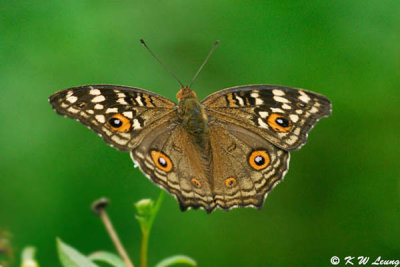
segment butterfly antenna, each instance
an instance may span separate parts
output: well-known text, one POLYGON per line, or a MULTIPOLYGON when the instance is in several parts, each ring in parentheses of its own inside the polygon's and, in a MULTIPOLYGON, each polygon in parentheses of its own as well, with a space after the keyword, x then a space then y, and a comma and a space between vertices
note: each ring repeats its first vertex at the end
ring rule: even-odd
POLYGON ((213 46, 210 51, 209 53, 200 67, 196 73, 191 81, 190 86, 189 84, 189 88, 191 87, 193 83, 196 79, 199 74, 205 65, 208 61, 210 57, 213 53, 219 43, 219 40, 216 40, 213 45, 213 46))
POLYGON ((171 74, 180 85, 183 89, 184 86, 182 82, 177 78, 175 74, 166 67, 156 55, 152 52, 143 39, 140 39, 140 41, 142 44, 150 53, 162 66, 169 74, 171 74))

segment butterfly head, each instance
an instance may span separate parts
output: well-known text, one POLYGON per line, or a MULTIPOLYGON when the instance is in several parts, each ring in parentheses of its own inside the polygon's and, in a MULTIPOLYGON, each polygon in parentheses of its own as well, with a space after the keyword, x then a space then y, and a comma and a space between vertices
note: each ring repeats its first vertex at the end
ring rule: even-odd
POLYGON ((177 98, 180 103, 183 99, 191 98, 197 99, 197 96, 195 92, 191 90, 188 86, 185 86, 180 89, 176 95, 177 98))

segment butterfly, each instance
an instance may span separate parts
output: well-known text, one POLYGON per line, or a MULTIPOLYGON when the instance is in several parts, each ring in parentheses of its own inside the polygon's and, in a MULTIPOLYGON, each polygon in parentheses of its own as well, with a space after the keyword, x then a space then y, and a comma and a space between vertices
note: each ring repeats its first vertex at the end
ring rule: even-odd
POLYGON ((176 197, 182 210, 202 208, 209 213, 218 207, 226 211, 236 206, 261 208, 269 192, 282 180, 288 169, 290 156, 289 151, 297 150, 306 143, 308 133, 318 120, 331 114, 331 102, 324 96, 307 90, 275 85, 247 85, 228 88, 212 94, 200 101, 189 86, 182 86, 177 94, 178 104, 160 95, 138 88, 114 85, 87 85, 63 90, 50 96, 49 101, 53 108, 58 114, 74 119, 87 126, 101 136, 105 142, 121 151, 129 151, 133 161, 152 182, 176 197))

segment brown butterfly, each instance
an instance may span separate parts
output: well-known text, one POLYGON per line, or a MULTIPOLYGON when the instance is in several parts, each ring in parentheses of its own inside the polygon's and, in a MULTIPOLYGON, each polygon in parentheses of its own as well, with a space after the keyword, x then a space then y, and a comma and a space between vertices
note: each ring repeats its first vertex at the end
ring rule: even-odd
MULTIPOLYGON (((331 115, 331 103, 326 97, 306 90, 273 85, 248 85, 229 88, 217 92, 199 101, 194 91, 181 83, 181 88, 177 94, 178 105, 162 96, 139 88, 111 85, 90 85, 66 89, 50 96, 50 102, 57 113, 77 120, 95 131, 110 145, 122 151, 129 151, 134 162, 149 179, 176 197, 182 210, 201 207, 210 212, 219 207, 225 210, 238 206, 243 207, 249 206, 261 208, 269 191, 282 180, 288 169, 289 151, 296 150, 306 143, 308 133, 320 118, 331 115)), ((216 43, 206 59, 207 60, 215 48, 216 43)), ((199 73, 206 60, 195 75, 199 73)))

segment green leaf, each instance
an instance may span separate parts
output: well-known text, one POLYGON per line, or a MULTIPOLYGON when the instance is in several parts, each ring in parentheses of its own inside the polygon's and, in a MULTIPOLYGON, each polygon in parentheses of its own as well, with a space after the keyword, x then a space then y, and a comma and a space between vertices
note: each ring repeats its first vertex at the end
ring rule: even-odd
POLYGON ((191 266, 197 266, 197 265, 196 261, 187 256, 183 255, 176 255, 167 258, 163 260, 156 265, 156 267, 165 267, 170 266, 176 264, 185 264, 191 266))
POLYGON ((113 253, 105 251, 98 251, 100 252, 95 252, 88 256, 89 259, 93 261, 97 261, 104 262, 115 267, 127 267, 127 266, 119 256, 113 253))
POLYGON ((57 247, 59 258, 61 262, 64 267, 97 267, 99 266, 95 264, 88 259, 88 258, 72 247, 64 243, 61 239, 57 238, 57 247))
POLYGON ((36 250, 34 247, 30 246, 23 248, 21 259, 22 257, 22 260, 21 267, 39 267, 38 263, 37 262, 35 259, 35 254, 36 250))

